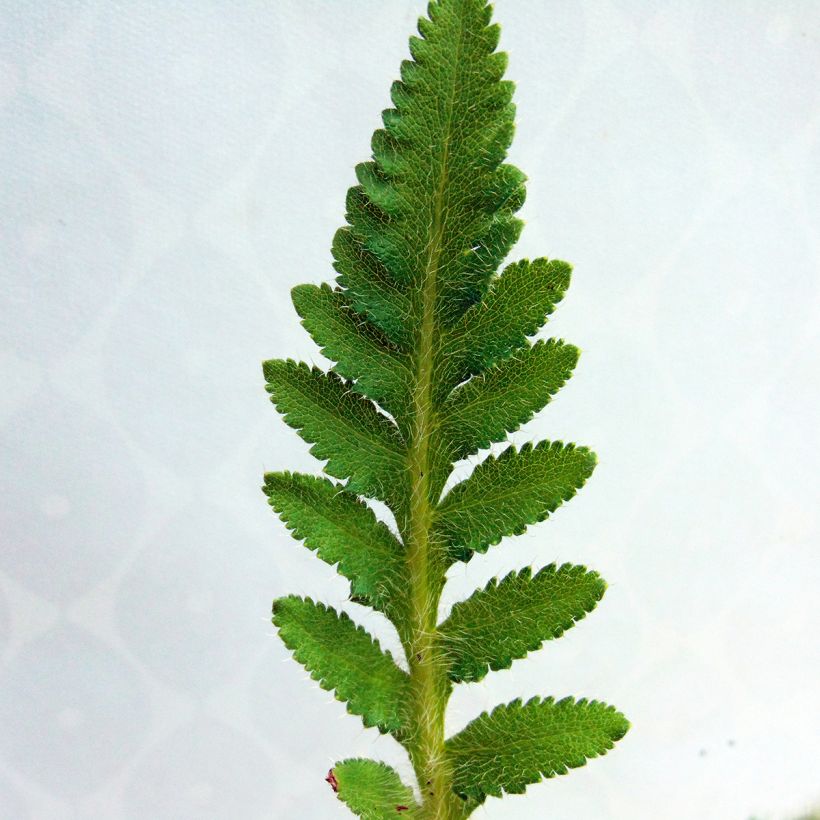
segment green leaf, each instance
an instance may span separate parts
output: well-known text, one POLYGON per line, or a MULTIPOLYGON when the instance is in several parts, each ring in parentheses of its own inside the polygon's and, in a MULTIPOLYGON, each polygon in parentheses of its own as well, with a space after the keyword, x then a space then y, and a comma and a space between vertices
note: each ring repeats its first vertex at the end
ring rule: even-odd
POLYGON ((454 768, 454 789, 459 794, 481 801, 488 795, 500 796, 504 793, 523 793, 528 785, 556 775, 566 774, 569 769, 583 766, 587 760, 606 753, 626 734, 630 724, 614 707, 595 701, 566 699, 561 700, 533 698, 524 705, 520 699, 497 707, 490 714, 484 713, 446 743, 447 754, 454 768))
POLYGON ((330 373, 289 362, 267 362, 265 371, 274 403, 344 488, 323 479, 270 474, 265 490, 293 533, 350 579, 353 598, 385 613, 395 625, 409 668, 408 675, 345 615, 292 596, 276 603, 275 619, 286 642, 323 686, 335 689, 367 723, 392 732, 408 751, 418 780, 420 808, 392 770, 370 761, 345 761, 329 777, 349 806, 363 817, 413 816, 463 819, 486 797, 561 771, 608 747, 627 727, 622 717, 602 704, 546 701, 517 702, 480 718, 445 745, 444 718, 453 680, 477 680, 566 630, 595 606, 604 582, 578 566, 512 573, 457 605, 439 628, 436 617, 448 565, 542 520, 575 494, 592 472, 596 456, 584 447, 545 442, 489 457, 441 498, 455 462, 503 440, 545 406, 574 370, 579 351, 561 341, 532 342, 570 285, 571 265, 544 258, 516 262, 497 273, 520 233, 525 176, 504 160, 514 129, 513 84, 503 80, 508 57, 496 51, 499 35, 487 0, 432 0, 391 91, 392 102, 372 140, 372 159, 356 167, 357 184, 346 193, 345 220, 333 239, 334 285, 296 287, 292 298, 307 330, 333 365, 330 373), (378 498, 388 505, 400 539, 379 522, 356 495, 378 498))
POLYGON ((352 385, 355 390, 378 403, 393 415, 405 415, 409 404, 408 389, 411 375, 409 359, 380 330, 347 305, 343 293, 324 284, 320 288, 313 285, 299 285, 292 290, 293 303, 305 326, 326 357, 336 363, 333 369, 346 379, 355 380, 352 385))
POLYGON ((338 273, 337 282, 344 290, 346 298, 351 307, 364 316, 376 326, 402 351, 412 348, 415 331, 412 321, 414 309, 410 291, 405 284, 397 282, 377 257, 365 247, 361 239, 354 234, 350 227, 346 226, 337 231, 333 241, 334 267, 338 273))
POLYGON ((371 402, 354 392, 349 385, 334 373, 328 373, 291 360, 269 360, 263 365, 267 386, 273 401, 287 423, 298 431, 304 440, 315 445, 309 450, 317 459, 328 459, 325 470, 336 478, 349 479, 347 487, 350 491, 389 501, 402 484, 405 467, 403 454, 404 446, 397 428, 387 417, 380 414, 371 402))
POLYGON ((367 759, 349 759, 336 764, 330 772, 327 779, 338 793, 338 797, 358 816, 364 820, 396 820, 396 818, 419 818, 421 814, 411 789, 403 784, 395 770, 383 763, 367 759))
POLYGON ((528 525, 543 521, 564 502, 570 499, 592 474, 596 461, 596 455, 586 448, 560 442, 543 441, 534 447, 528 444, 518 450, 510 446, 497 458, 490 456, 477 466, 470 477, 455 486, 443 499, 435 513, 434 534, 446 545, 452 560, 468 560, 474 551, 482 552, 505 536, 523 533, 528 525))
POLYGON ((326 690, 335 690, 337 699, 348 702, 348 712, 361 716, 365 725, 378 727, 381 732, 400 734, 405 725, 404 711, 409 695, 409 677, 364 629, 355 625, 348 615, 306 598, 289 596, 275 600, 273 607, 273 622, 286 646, 293 651, 295 657, 326 690))
POLYGON ((435 312, 438 322, 451 322, 484 294, 489 278, 516 241, 522 225, 514 215, 524 200, 523 173, 502 163, 513 132, 512 84, 501 80, 507 61, 506 54, 495 53, 500 29, 490 23, 490 10, 484 2, 462 1, 430 4, 431 20, 419 20, 420 38, 410 38, 411 61, 402 62, 401 77, 390 90, 394 108, 383 112, 384 129, 375 133, 372 143, 373 161, 357 166, 358 185, 349 192, 346 211, 351 233, 333 248, 341 286, 347 289, 350 304, 372 317, 392 339, 416 337, 423 307, 422 284, 435 289, 435 312), (403 314, 386 306, 390 299, 390 280, 409 294, 411 310, 403 314), (366 287, 357 265, 378 270, 379 288, 366 287))
POLYGON ((338 564, 338 572, 350 580, 353 600, 367 604, 394 617, 403 614, 403 602, 407 584, 404 548, 384 523, 379 521, 369 507, 352 494, 325 478, 289 472, 266 473, 263 490, 269 498, 269 502, 296 539, 300 539, 323 560, 330 564, 338 564))
POLYGON ((550 340, 525 347, 497 365, 491 367, 454 390, 441 410, 441 437, 450 457, 455 460, 463 458, 504 439, 507 433, 512 432, 531 419, 534 413, 542 409, 570 377, 578 359, 578 348, 558 340, 550 340))
POLYGON ((450 679, 459 682, 480 681, 489 671, 509 668, 512 662, 541 647, 544 641, 557 638, 592 611, 605 592, 606 584, 598 574, 581 566, 550 564, 532 576, 530 567, 508 575, 502 580, 492 579, 483 590, 478 590, 467 600, 454 605, 450 615, 439 627, 444 654, 448 658, 450 679))
POLYGON ((569 286, 572 268, 567 262, 540 258, 531 262, 525 259, 508 265, 502 274, 492 280, 489 291, 481 302, 471 307, 461 318, 458 323, 443 335, 439 357, 443 388, 449 389, 470 376, 482 371, 527 345, 527 338, 538 331, 563 297, 569 286))

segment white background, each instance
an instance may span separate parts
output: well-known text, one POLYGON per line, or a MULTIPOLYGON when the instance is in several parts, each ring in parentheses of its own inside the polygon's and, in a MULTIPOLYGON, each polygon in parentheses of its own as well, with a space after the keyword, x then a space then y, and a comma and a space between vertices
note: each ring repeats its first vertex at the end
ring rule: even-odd
MULTIPOLYGON (((290 660, 269 623, 270 600, 289 591, 343 604, 346 584, 287 535, 258 491, 264 469, 318 469, 301 440, 278 419, 263 390, 260 360, 280 355, 321 361, 288 302, 291 285, 331 279, 330 245, 357 162, 365 158, 422 3, 408 0, 221 2, 22 2, 3 0, 0 36, 0 379, 0 816, 5 820, 333 818, 347 816, 322 779, 335 759, 368 754, 410 771, 397 744, 364 728, 290 660)), ((517 797, 489 801, 476 817, 566 820, 745 820, 753 815, 783 819, 820 798, 820 541, 818 537, 820 168, 820 4, 815 0, 581 0, 497 0, 517 93, 519 130, 510 156, 530 177, 525 231, 513 257, 552 255, 575 263, 574 286, 548 329, 584 349, 578 373, 547 410, 514 439, 562 438, 593 445, 602 461, 588 487, 552 519, 451 573, 447 605, 499 571, 558 560, 588 563, 611 582, 601 607, 562 640, 480 684, 457 690, 447 721, 454 731, 482 709, 520 694, 587 695, 618 704, 635 726, 613 754, 517 797)), ((349 612, 395 648, 395 639, 378 616, 346 603, 349 612)))

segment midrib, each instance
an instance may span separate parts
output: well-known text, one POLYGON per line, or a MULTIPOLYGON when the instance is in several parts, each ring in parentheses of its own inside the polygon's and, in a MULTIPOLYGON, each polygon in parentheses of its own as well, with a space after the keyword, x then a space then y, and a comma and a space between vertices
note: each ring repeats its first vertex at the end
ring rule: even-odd
POLYGON ((422 319, 418 336, 414 398, 415 426, 409 454, 410 488, 408 563, 411 587, 411 631, 408 657, 413 693, 414 720, 418 728, 411 754, 423 795, 424 817, 434 820, 447 820, 461 815, 454 810, 457 799, 452 791, 451 774, 444 761, 444 712, 447 690, 446 670, 436 646, 435 635, 443 565, 431 552, 429 538, 433 509, 430 499, 430 474, 429 443, 435 422, 435 413, 432 403, 433 362, 439 270, 445 226, 450 148, 453 124, 453 110, 458 82, 458 68, 463 31, 459 38, 451 87, 445 108, 445 128, 438 185, 435 189, 428 252, 423 275, 422 298, 422 319))

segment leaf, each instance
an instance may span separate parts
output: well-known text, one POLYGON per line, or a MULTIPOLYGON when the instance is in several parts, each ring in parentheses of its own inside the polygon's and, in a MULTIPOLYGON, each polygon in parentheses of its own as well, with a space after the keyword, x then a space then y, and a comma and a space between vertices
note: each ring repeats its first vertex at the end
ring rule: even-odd
POLYGON ((584 765, 588 759, 605 754, 629 729, 628 720, 611 706, 595 701, 566 699, 561 700, 533 698, 523 705, 520 699, 497 707, 490 714, 484 713, 446 743, 447 754, 454 768, 454 789, 459 794, 481 801, 488 795, 501 796, 503 792, 515 794, 524 792, 528 785, 584 765))
POLYGON ((305 327, 333 365, 329 374, 291 361, 268 361, 265 371, 274 403, 343 487, 324 479, 278 473, 266 476, 266 492, 291 531, 350 580, 352 597, 385 613, 395 626, 411 671, 407 674, 345 615, 296 597, 279 600, 274 614, 284 640, 324 687, 333 688, 366 723, 392 732, 407 749, 418 780, 419 808, 394 771, 371 761, 344 761, 328 777, 359 816, 466 817, 487 794, 518 789, 600 752, 627 725, 621 716, 598 703, 519 701, 480 718, 444 745, 444 716, 453 681, 479 679, 560 634, 592 609, 603 591, 603 580, 580 567, 547 567, 534 577, 528 569, 494 582, 457 606, 439 627, 436 616, 448 566, 544 519, 576 493, 593 471, 596 457, 588 449, 558 442, 512 447, 481 462, 470 476, 441 497, 455 462, 503 440, 544 407, 572 374, 579 350, 562 342, 533 340, 566 292, 572 275, 569 263, 543 258, 515 262, 498 272, 522 229, 517 213, 525 199, 524 174, 504 161, 514 130, 513 84, 503 79, 508 57, 496 51, 500 35, 487 0, 431 0, 391 91, 392 103, 371 141, 372 159, 355 167, 357 182, 346 194, 345 222, 333 239, 334 285, 296 287, 292 297, 305 327), (394 536, 356 496, 375 497, 388 505, 400 537, 394 536))
POLYGON ((444 542, 453 560, 468 560, 473 552, 482 552, 505 536, 523 533, 528 525, 542 521, 565 501, 569 500, 591 475, 596 462, 596 455, 586 448, 560 442, 543 441, 534 447, 528 444, 518 450, 510 446, 497 458, 490 456, 477 466, 470 477, 455 486, 444 498, 436 511, 434 525, 435 537, 444 542))
POLYGON ((289 360, 271 360, 264 363, 263 368, 272 400, 288 424, 297 430, 305 441, 315 444, 310 451, 316 458, 329 460, 324 470, 336 478, 349 479, 347 487, 350 491, 386 500, 390 499, 401 485, 404 472, 403 445, 398 430, 389 419, 378 412, 372 403, 354 392, 349 385, 336 375, 289 360))
POLYGON ((578 349, 559 340, 551 340, 526 347, 455 389, 440 412, 442 420, 441 438, 452 459, 461 459, 493 443, 504 440, 507 433, 512 432, 531 419, 534 413, 542 409, 570 377, 578 359, 578 349))
POLYGON ((598 574, 580 566, 551 564, 543 568, 533 577, 530 568, 510 573, 500 582, 495 578, 465 601, 455 604, 448 618, 439 627, 442 649, 449 662, 450 679, 459 682, 480 681, 489 671, 509 668, 512 662, 539 648, 544 641, 557 638, 592 611, 605 592, 606 584, 598 574))
POLYGON ((348 615, 306 598, 288 596, 275 600, 273 607, 273 622, 286 646, 293 651, 295 659, 303 665, 324 690, 335 690, 337 699, 348 702, 348 712, 361 716, 365 725, 378 727, 381 732, 401 733, 405 725, 404 711, 409 695, 409 677, 364 629, 355 625, 348 615))
POLYGON ((572 268, 567 262, 540 258, 531 262, 525 259, 507 266, 502 274, 492 280, 489 291, 481 302, 471 307, 443 337, 439 357, 443 388, 450 389, 471 375, 479 373, 527 345, 527 338, 538 331, 563 297, 570 283, 572 268))
POLYGON ((335 263, 350 304, 370 316, 392 339, 415 339, 422 321, 425 288, 432 299, 437 322, 451 322, 484 294, 489 278, 516 241, 522 225, 514 215, 524 200, 524 175, 518 170, 502 163, 513 132, 512 84, 501 79, 507 64, 506 54, 494 53, 499 37, 498 27, 490 24, 490 9, 481 1, 431 3, 430 18, 418 21, 421 38, 410 38, 411 60, 401 63, 401 79, 390 89, 394 108, 383 112, 384 128, 375 133, 372 142, 373 161, 357 166, 358 185, 350 190, 347 202, 348 231, 334 246, 335 263), (409 312, 389 308, 392 293, 409 293, 409 312), (366 284, 360 266, 377 271, 378 288, 366 284))
POLYGON ((289 472, 266 473, 263 490, 269 498, 269 502, 295 537, 301 540, 323 560, 330 564, 338 564, 338 572, 350 580, 353 599, 395 617, 403 611, 402 603, 407 584, 404 548, 390 531, 359 498, 325 478, 289 472))
POLYGON ((326 357, 336 363, 334 370, 346 379, 355 380, 352 385, 356 391, 379 403, 393 415, 405 415, 409 403, 408 390, 410 379, 409 359, 382 332, 346 304, 343 293, 324 284, 320 286, 300 285, 292 290, 292 299, 305 327, 319 346, 326 357))
POLYGON ((396 818, 420 818, 421 814, 411 789, 403 784, 395 770, 383 763, 367 759, 349 759, 336 764, 331 771, 328 778, 338 791, 338 797, 358 816, 364 820, 396 820, 396 818))
POLYGON ((338 273, 337 282, 344 290, 346 299, 352 308, 364 316, 381 330, 399 349, 406 350, 412 348, 415 331, 412 322, 414 309, 409 289, 404 284, 397 282, 376 255, 367 249, 362 241, 347 225, 336 232, 333 242, 334 267, 338 273))

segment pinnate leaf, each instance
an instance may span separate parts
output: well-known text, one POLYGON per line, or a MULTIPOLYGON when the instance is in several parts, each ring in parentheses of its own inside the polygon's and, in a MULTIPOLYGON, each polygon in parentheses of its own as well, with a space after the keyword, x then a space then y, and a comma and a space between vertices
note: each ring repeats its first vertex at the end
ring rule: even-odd
POLYGON ((560 700, 534 698, 524 704, 519 699, 483 714, 446 742, 447 753, 454 769, 454 790, 463 796, 481 801, 488 795, 500 796, 504 793, 523 793, 528 785, 556 775, 566 774, 569 769, 583 766, 587 760, 606 753, 626 734, 630 724, 614 707, 595 701, 566 699, 560 700))
POLYGON ((402 611, 401 605, 407 586, 404 548, 390 531, 358 497, 325 478, 297 473, 266 473, 264 489, 271 505, 296 538, 301 540, 323 560, 330 564, 338 564, 338 572, 350 580, 353 599, 395 617, 402 611))
POLYGON ((273 622, 286 646, 293 651, 295 657, 326 690, 334 690, 337 698, 348 703, 348 711, 362 717, 365 726, 377 726, 381 732, 401 733, 404 726, 404 709, 409 697, 408 676, 363 628, 356 626, 346 613, 340 613, 308 598, 288 596, 275 600, 273 607, 273 622))
POLYGON ((411 789, 403 784, 395 770, 383 763, 367 759, 348 759, 335 765, 327 778, 338 792, 338 798, 347 804, 348 808, 363 820, 396 820, 396 818, 420 818, 420 811, 411 789))
POLYGON ((336 478, 349 479, 347 488, 351 491, 388 501, 403 483, 404 467, 402 440, 397 428, 387 417, 379 413, 372 403, 352 390, 349 384, 333 373, 328 373, 291 360, 270 360, 263 364, 268 390, 274 403, 288 424, 297 430, 305 441, 315 444, 310 451, 317 459, 327 459, 325 470, 336 478))
POLYGON ((444 744, 443 716, 452 681, 475 681, 564 632, 594 607, 605 586, 597 574, 569 565, 512 573, 457 605, 439 628, 434 617, 448 562, 465 559, 547 517, 583 485, 595 466, 595 455, 585 448, 549 441, 489 457, 441 499, 453 463, 503 440, 541 409, 572 374, 579 351, 557 340, 531 342, 568 289, 572 267, 558 260, 521 260, 496 273, 520 233, 525 176, 504 161, 514 128, 513 84, 503 80, 508 57, 496 51, 499 35, 487 0, 432 0, 391 91, 392 102, 372 140, 372 159, 356 167, 357 184, 347 191, 345 224, 332 241, 336 286, 299 286, 292 295, 307 330, 333 365, 330 374, 289 360, 264 363, 272 401, 343 487, 321 478, 280 473, 266 476, 266 494, 293 534, 350 580, 352 597, 385 613, 397 627, 413 678, 344 614, 294 595, 274 602, 274 620, 285 643, 325 689, 330 689, 369 725, 391 733, 407 748, 419 780, 421 807, 393 770, 375 761, 351 760, 338 764, 327 777, 342 799, 361 818, 468 816, 488 795, 523 791, 527 784, 564 772, 609 749, 629 726, 613 708, 592 701, 519 700, 480 717, 444 744), (383 500, 391 510, 401 541, 379 522, 357 495, 383 500))
POLYGON ((528 525, 544 520, 564 502, 570 499, 592 474, 596 461, 595 454, 586 448, 560 442, 543 441, 534 447, 525 444, 519 451, 510 445, 498 458, 491 456, 476 467, 470 477, 455 486, 445 497, 437 509, 434 525, 435 536, 445 543, 452 560, 468 560, 474 551, 482 552, 505 536, 523 533, 528 525))
POLYGON ((550 564, 533 576, 529 567, 509 574, 502 580, 492 579, 483 590, 478 590, 467 600, 455 604, 449 616, 439 628, 442 648, 449 661, 449 673, 452 680, 468 682, 481 680, 489 671, 509 668, 512 662, 539 648, 544 641, 557 638, 592 611, 605 592, 606 584, 598 574, 582 566, 550 564))

